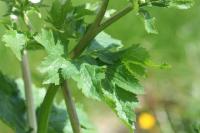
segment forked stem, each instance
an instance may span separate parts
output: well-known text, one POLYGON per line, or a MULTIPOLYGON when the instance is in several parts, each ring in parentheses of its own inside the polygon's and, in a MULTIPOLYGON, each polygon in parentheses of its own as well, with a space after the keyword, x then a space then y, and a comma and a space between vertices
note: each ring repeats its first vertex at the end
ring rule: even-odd
POLYGON ((26 50, 23 50, 22 55, 22 71, 25 91, 26 104, 27 108, 27 114, 29 127, 31 128, 31 133, 37 133, 37 123, 35 110, 33 94, 32 90, 32 86, 31 75, 29 66, 28 55, 26 50))
POLYGON ((90 45, 90 41, 94 39, 98 34, 112 24, 117 21, 121 18, 126 15, 131 11, 133 10, 133 3, 129 2, 128 5, 121 10, 117 12, 110 18, 102 22, 104 16, 109 2, 109 0, 103 0, 103 2, 100 10, 95 20, 86 33, 80 40, 73 50, 70 53, 70 58, 72 58, 72 59, 80 56, 85 49, 90 45))
POLYGON ((110 0, 102 0, 102 5, 96 17, 96 18, 85 34, 80 40, 73 50, 71 51, 70 56, 71 58, 75 58, 79 56, 80 56, 80 55, 85 49, 88 45, 88 43, 96 36, 95 32, 96 34, 96 30, 99 26, 105 14, 109 1, 110 0))

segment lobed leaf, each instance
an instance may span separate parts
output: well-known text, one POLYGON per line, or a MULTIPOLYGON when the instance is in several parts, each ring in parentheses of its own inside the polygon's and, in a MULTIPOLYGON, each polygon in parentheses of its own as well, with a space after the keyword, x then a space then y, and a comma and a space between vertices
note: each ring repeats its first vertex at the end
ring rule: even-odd
POLYGON ((21 53, 26 44, 27 40, 26 36, 23 34, 16 32, 18 31, 12 30, 7 31, 4 35, 3 34, 2 41, 6 42, 5 43, 5 46, 10 48, 17 58, 17 59, 21 61, 21 53))

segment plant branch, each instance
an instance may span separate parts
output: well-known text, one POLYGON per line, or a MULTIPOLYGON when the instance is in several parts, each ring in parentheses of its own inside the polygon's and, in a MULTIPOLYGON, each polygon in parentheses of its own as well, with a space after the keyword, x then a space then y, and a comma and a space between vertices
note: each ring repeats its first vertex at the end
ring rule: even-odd
POLYGON ((89 42, 96 37, 99 33, 112 24, 117 21, 122 17, 129 13, 129 12, 133 10, 133 5, 130 1, 129 3, 126 7, 116 13, 110 18, 101 23, 105 14, 109 1, 110 0, 104 0, 100 11, 99 12, 96 19, 84 36, 83 36, 79 42, 75 47, 70 54, 71 59, 72 58, 75 58, 81 55, 81 54, 90 43, 89 42))
POLYGON ((133 10, 133 5, 134 4, 130 3, 128 5, 121 10, 117 12, 111 17, 107 20, 106 20, 103 22, 101 24, 96 31, 96 34, 100 33, 102 31, 109 26, 120 19, 122 17, 129 13, 129 12, 133 10))
POLYGON ((53 103, 53 100, 58 90, 58 86, 50 85, 48 89, 44 99, 40 107, 39 113, 38 126, 38 132, 36 133, 47 133, 48 129, 49 116, 50 116, 51 111, 53 103))
POLYGON ((85 35, 83 36, 75 47, 70 54, 71 59, 72 58, 75 58, 79 56, 80 56, 80 55, 85 49, 89 44, 89 43, 96 35, 94 34, 96 29, 97 29, 103 18, 107 8, 109 1, 110 0, 101 0, 103 1, 102 4, 102 5, 97 15, 95 20, 91 26, 89 28, 85 35))
POLYGON ((25 89, 25 93, 27 109, 28 121, 29 125, 32 130, 32 132, 30 133, 36 133, 37 131, 37 123, 35 110, 33 94, 32 90, 32 86, 31 75, 30 71, 28 58, 27 51, 25 50, 23 50, 22 55, 22 70, 23 78, 25 89))
POLYGON ((78 116, 76 110, 75 105, 73 101, 72 96, 70 91, 66 80, 64 80, 63 86, 62 88, 64 96, 65 101, 67 108, 71 124, 73 131, 73 133, 81 133, 80 122, 79 124, 78 116))

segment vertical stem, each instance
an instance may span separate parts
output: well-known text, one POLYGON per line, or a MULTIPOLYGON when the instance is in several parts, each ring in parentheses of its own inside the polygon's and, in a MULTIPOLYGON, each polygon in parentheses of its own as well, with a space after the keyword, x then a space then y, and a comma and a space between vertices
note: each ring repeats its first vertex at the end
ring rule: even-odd
POLYGON ((38 124, 38 129, 37 133, 47 133, 48 131, 48 126, 49 118, 51 111, 53 103, 54 98, 58 90, 58 86, 50 85, 50 87, 48 89, 44 99, 40 107, 39 113, 38 124))
POLYGON ((36 133, 37 131, 37 125, 35 109, 33 96, 32 87, 31 75, 30 71, 28 57, 27 52, 25 49, 22 53, 22 71, 24 83, 25 89, 25 95, 26 99, 27 111, 28 123, 30 127, 32 130, 32 132, 30 133, 36 133))
POLYGON ((62 90, 63 90, 64 97, 68 112, 71 124, 73 131, 73 133, 80 133, 81 131, 80 125, 77 114, 74 103, 72 98, 71 93, 70 91, 66 80, 64 80, 63 86, 62 90))

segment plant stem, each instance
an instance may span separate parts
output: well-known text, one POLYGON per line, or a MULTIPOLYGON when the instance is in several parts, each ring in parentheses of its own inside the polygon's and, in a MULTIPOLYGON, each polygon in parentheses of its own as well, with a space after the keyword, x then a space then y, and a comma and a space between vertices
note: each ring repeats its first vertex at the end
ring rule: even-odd
POLYGON ((58 86, 50 85, 50 87, 48 89, 44 99, 40 107, 39 113, 38 126, 38 132, 36 133, 47 133, 48 129, 48 124, 49 118, 51 111, 53 103, 53 100, 58 90, 58 86))
POLYGON ((118 20, 122 17, 129 13, 129 12, 133 10, 133 4, 131 3, 129 3, 126 7, 116 13, 111 17, 107 20, 106 20, 103 22, 102 23, 98 28, 96 31, 96 35, 97 34, 102 31, 109 26, 118 20))
POLYGON ((79 122, 75 106, 73 101, 72 96, 70 91, 66 80, 64 80, 63 86, 62 88, 64 96, 65 101, 67 108, 71 124, 73 131, 73 133, 81 133, 80 123, 79 122))
POLYGON ((32 131, 31 133, 36 133, 37 131, 37 125, 35 109, 34 102, 33 94, 32 90, 32 86, 31 75, 29 66, 28 55, 26 50, 23 50, 22 55, 22 70, 23 78, 25 89, 25 93, 27 109, 28 121, 28 123, 32 131))
POLYGON ((95 33, 97 31, 95 31, 101 22, 103 18, 107 8, 109 1, 110 0, 103 0, 102 5, 100 9, 98 14, 97 15, 95 20, 91 26, 89 28, 85 35, 81 38, 79 42, 75 47, 70 54, 71 59, 72 58, 75 58, 79 56, 80 56, 80 55, 85 49, 88 45, 91 40, 96 36, 95 33))

